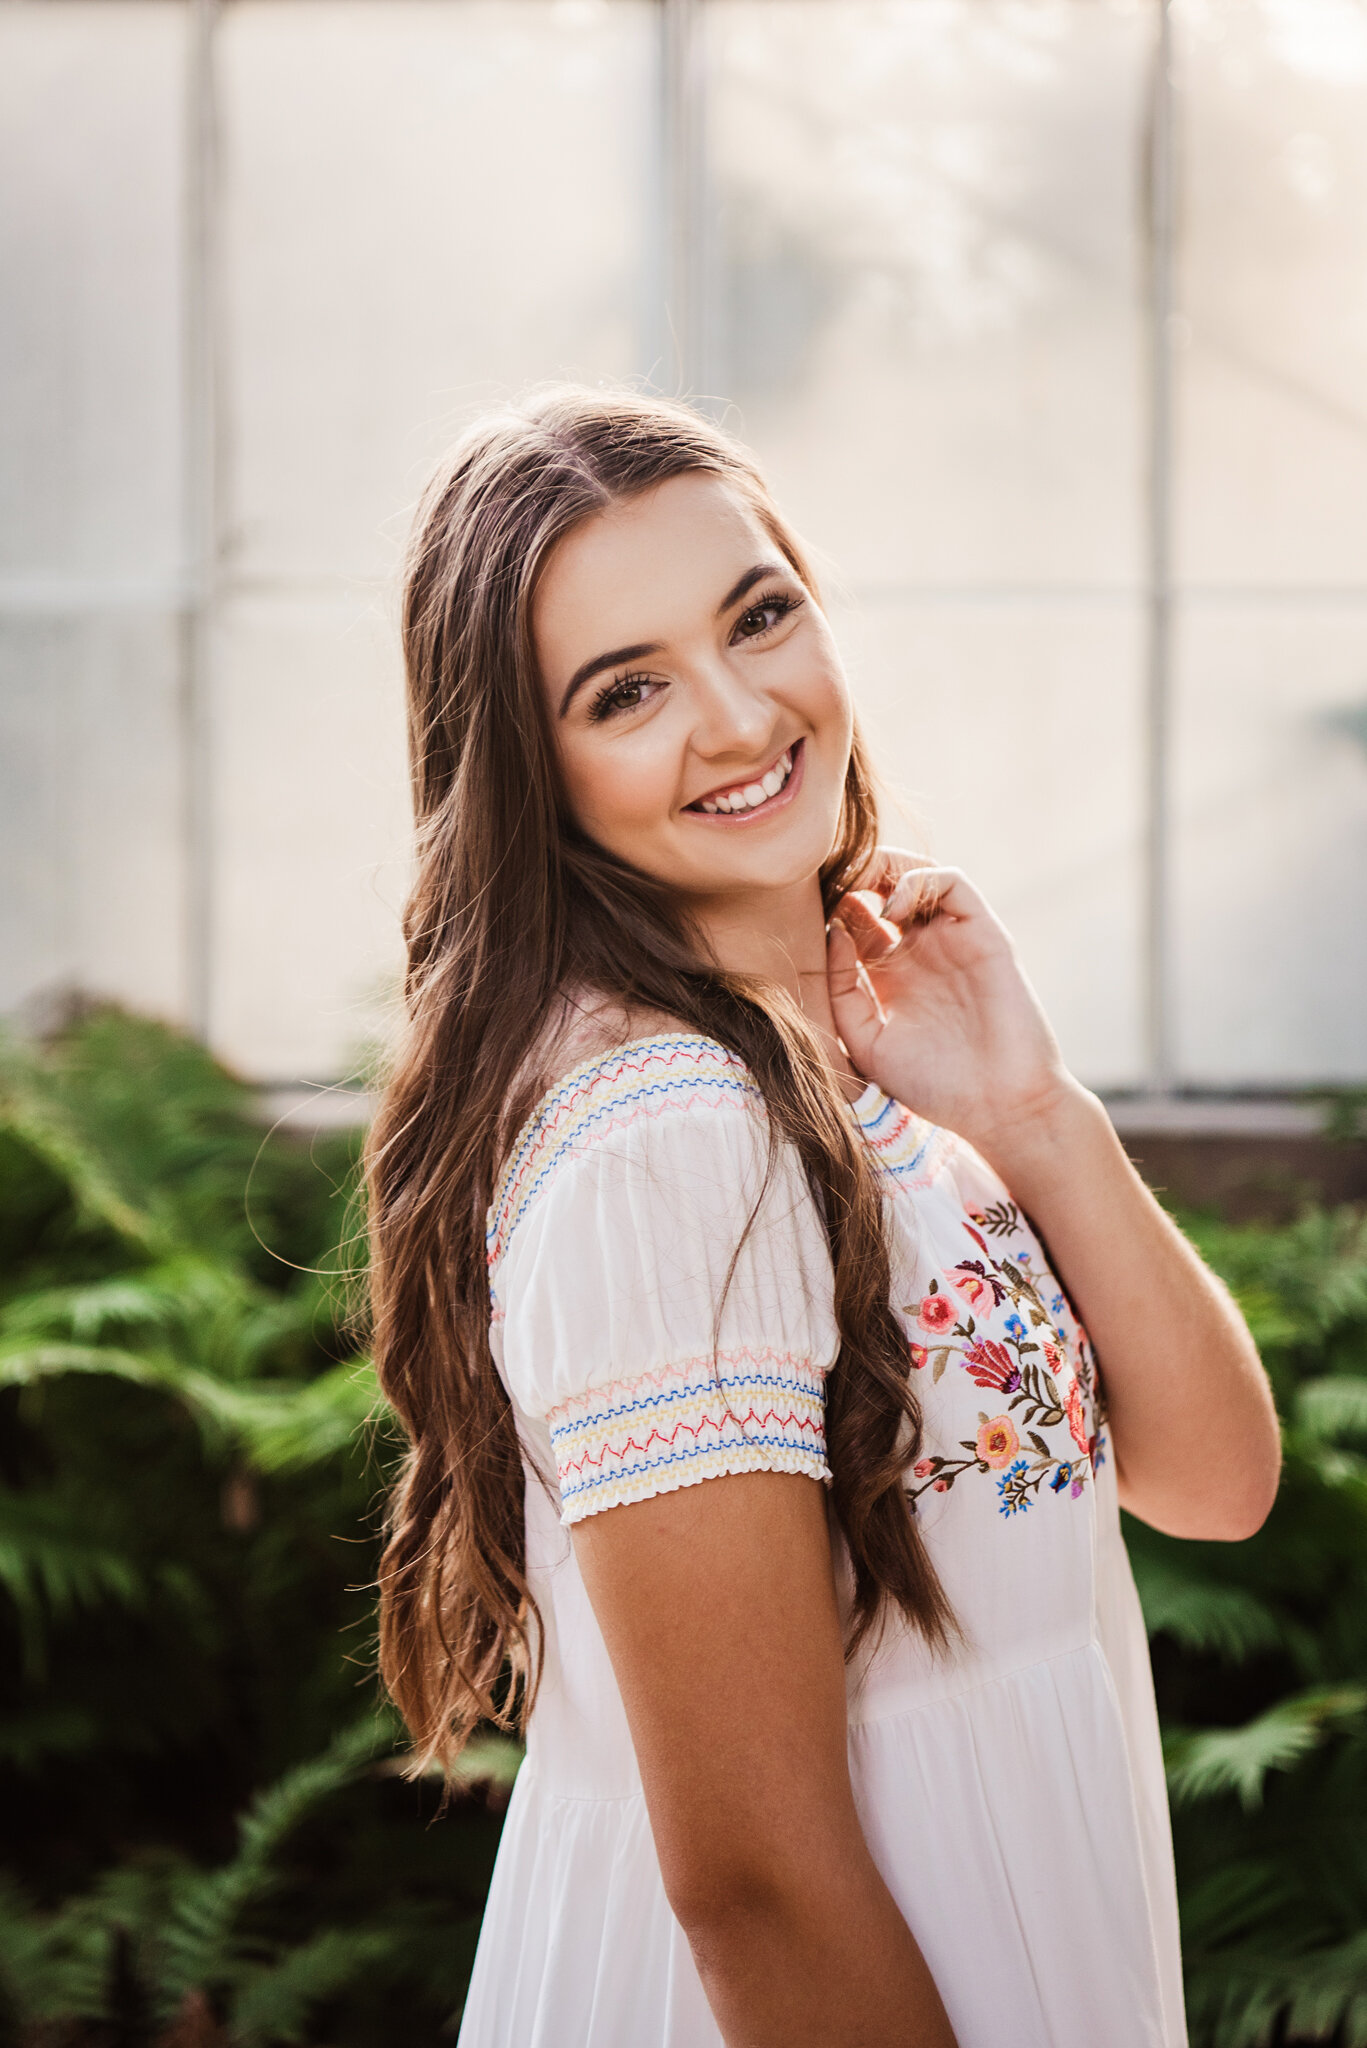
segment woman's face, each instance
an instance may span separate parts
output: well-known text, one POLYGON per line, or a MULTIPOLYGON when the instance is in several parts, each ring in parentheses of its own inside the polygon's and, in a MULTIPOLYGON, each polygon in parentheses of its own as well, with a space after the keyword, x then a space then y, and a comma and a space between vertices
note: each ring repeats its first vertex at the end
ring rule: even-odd
POLYGON ((700 903, 790 888, 815 876, 836 840, 851 742, 851 710, 846 680, 824 615, 753 512, 719 477, 691 471, 585 521, 560 542, 548 561, 533 608, 534 641, 571 811, 581 830, 600 846, 700 903))

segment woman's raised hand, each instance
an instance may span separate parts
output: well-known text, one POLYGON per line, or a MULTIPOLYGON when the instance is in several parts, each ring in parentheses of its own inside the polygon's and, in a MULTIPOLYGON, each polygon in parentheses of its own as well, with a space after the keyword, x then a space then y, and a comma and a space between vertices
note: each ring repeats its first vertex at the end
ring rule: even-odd
POLYGON ((858 1072, 913 1110, 969 1139, 1000 1170, 1010 1152, 1079 1089, 1063 1065, 1056 1039, 1002 924, 962 873, 889 848, 880 850, 857 886, 838 903, 828 931, 828 983, 836 1028, 858 1072))

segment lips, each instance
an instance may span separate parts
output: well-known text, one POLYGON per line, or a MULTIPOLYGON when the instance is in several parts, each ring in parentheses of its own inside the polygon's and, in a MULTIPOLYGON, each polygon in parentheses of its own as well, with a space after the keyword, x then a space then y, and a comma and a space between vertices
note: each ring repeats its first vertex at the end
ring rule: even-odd
POLYGON ((793 786, 801 764, 803 741, 798 740, 785 750, 760 774, 750 779, 719 787, 685 807, 694 814, 712 817, 736 817, 753 816, 766 809, 793 786))

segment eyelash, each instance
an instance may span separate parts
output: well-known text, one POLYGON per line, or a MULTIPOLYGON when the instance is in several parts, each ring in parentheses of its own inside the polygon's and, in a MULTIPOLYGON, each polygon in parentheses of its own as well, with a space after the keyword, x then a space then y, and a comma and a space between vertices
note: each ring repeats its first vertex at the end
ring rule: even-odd
MULTIPOLYGON (((744 639, 752 642, 761 638, 803 605, 805 599, 785 592, 773 591, 764 594, 747 607, 737 624, 757 613, 769 610, 778 613, 773 624, 759 633, 744 635, 744 639)), ((613 703, 618 693, 633 686, 638 688, 652 680, 648 676, 633 672, 614 678, 595 695, 589 710, 590 722, 599 722, 613 715, 614 710, 635 708, 613 703)))

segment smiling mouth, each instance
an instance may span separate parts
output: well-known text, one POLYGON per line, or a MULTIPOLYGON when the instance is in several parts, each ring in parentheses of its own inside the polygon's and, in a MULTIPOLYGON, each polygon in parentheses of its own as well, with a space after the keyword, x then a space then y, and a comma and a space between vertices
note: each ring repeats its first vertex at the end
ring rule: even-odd
POLYGON ((767 809, 792 788, 800 767, 804 741, 799 739, 783 752, 761 776, 713 791, 684 808, 695 815, 740 817, 755 815, 767 809))

